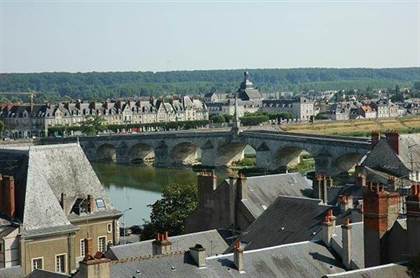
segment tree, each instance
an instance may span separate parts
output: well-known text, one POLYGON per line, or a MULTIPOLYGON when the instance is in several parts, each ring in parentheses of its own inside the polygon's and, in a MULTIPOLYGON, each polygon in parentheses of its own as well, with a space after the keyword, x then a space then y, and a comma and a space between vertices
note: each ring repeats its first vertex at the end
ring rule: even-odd
POLYGON ((152 238, 158 232, 169 232, 170 235, 176 235, 181 234, 185 231, 184 223, 187 217, 193 213, 197 207, 198 203, 197 186, 193 184, 173 184, 163 188, 162 197, 163 198, 148 206, 152 208, 150 219, 150 222, 146 222, 142 235, 142 239, 152 238))
POLYGON ((103 131, 107 128, 105 124, 105 121, 102 117, 98 116, 88 116, 85 120, 81 125, 81 131, 86 134, 89 135, 95 135, 99 132, 103 131))

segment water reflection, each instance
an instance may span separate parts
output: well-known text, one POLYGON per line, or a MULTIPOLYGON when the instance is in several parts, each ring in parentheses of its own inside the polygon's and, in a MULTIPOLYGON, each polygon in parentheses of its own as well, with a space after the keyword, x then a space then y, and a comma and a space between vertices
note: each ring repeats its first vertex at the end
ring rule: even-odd
MULTIPOLYGON (((157 168, 145 166, 129 165, 124 165, 112 163, 92 163, 93 167, 101 182, 108 191, 111 197, 113 204, 117 209, 124 210, 131 207, 133 209, 125 214, 125 220, 127 225, 132 225, 144 223, 143 219, 149 219, 150 209, 147 205, 151 204, 160 198, 163 187, 169 184, 196 184, 196 173, 190 168, 157 168)), ((220 169, 216 171, 219 181, 228 176, 227 170, 220 169)))

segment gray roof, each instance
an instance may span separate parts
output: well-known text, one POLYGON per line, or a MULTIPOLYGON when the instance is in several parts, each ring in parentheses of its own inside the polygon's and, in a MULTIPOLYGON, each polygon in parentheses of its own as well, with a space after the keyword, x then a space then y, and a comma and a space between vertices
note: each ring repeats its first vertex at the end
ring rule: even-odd
POLYGON ((43 270, 37 269, 39 270, 35 270, 29 274, 26 278, 63 278, 70 277, 69 275, 58 273, 51 272, 43 270))
POLYGON ((149 259, 134 261, 129 260, 111 265, 111 274, 112 278, 132 277, 137 274, 141 277, 237 277, 275 277, 279 278, 286 277, 321 277, 325 274, 343 272, 343 268, 339 265, 333 255, 329 252, 327 248, 320 244, 315 242, 303 242, 293 244, 273 247, 264 249, 248 251, 244 251, 244 273, 239 273, 234 267, 232 254, 209 257, 206 260, 206 266, 202 268, 197 268, 188 253, 154 257, 149 259))
POLYGON ((275 201, 278 196, 283 195, 283 196, 308 197, 312 194, 312 190, 311 181, 299 173, 289 173, 287 174, 280 174, 251 177, 247 178, 248 192, 248 198, 243 200, 242 201, 255 218, 262 214, 266 208, 267 208, 275 201))
MULTIPOLYGON (((187 251, 191 247, 199 244, 206 248, 208 256, 212 255, 221 254, 228 248, 228 244, 226 242, 217 230, 209 230, 205 231, 170 237, 169 239, 172 243, 172 252, 181 251, 187 251)), ((112 246, 106 255, 112 259, 121 259, 133 257, 141 257, 148 256, 153 254, 152 247, 152 240, 148 240, 124 245, 112 246)))
POLYGON ((407 267, 401 264, 390 263, 390 264, 382 265, 373 267, 356 270, 335 274, 326 275, 326 277, 331 277, 331 278, 335 277, 340 278, 407 278, 414 277, 409 274, 407 267))
POLYGON ((407 134, 403 135, 399 135, 399 154, 397 155, 392 149, 384 138, 379 141, 363 162, 362 165, 372 168, 372 169, 384 171, 392 174, 396 176, 408 176, 408 172, 412 169, 415 171, 420 171, 420 134, 407 134))
POLYGON ((24 277, 23 272, 21 266, 15 266, 11 267, 5 268, 0 268, 0 278, 20 278, 24 277))
MULTIPOLYGON (((96 213, 103 215, 105 211, 115 216, 116 211, 111 204, 109 196, 100 183, 89 162, 78 144, 65 144, 61 145, 36 146, 14 147, 4 147, 0 149, 0 173, 14 175, 17 185, 17 194, 19 202, 17 207, 18 212, 17 219, 23 223, 23 235, 29 235, 33 232, 35 236, 43 231, 50 232, 55 230, 61 231, 73 229, 68 217, 72 207, 77 198, 85 198, 89 193, 94 198, 103 198, 107 208, 101 210, 97 210, 89 216, 94 217, 96 213), (61 193, 65 193, 67 206, 64 212, 59 202, 61 193)), ((76 220, 74 216, 72 214, 72 220, 76 220)))
POLYGON ((321 228, 320 224, 326 212, 331 207, 320 204, 320 200, 307 198, 281 196, 276 199, 276 201, 266 210, 243 232, 239 238, 242 241, 247 243, 246 249, 255 249, 308 240, 312 239, 317 235, 321 228))

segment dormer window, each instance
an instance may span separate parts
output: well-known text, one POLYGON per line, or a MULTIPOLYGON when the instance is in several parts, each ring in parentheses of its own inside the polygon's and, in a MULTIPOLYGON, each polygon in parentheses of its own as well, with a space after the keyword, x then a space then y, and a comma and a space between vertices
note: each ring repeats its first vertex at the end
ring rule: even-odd
POLYGON ((104 198, 97 198, 96 201, 96 205, 97 209, 104 209, 106 208, 105 203, 103 199, 104 198))
POLYGON ((89 212, 88 207, 88 200, 86 199, 81 198, 77 198, 77 199, 74 204, 72 210, 70 211, 79 215, 82 214, 86 214, 89 212))

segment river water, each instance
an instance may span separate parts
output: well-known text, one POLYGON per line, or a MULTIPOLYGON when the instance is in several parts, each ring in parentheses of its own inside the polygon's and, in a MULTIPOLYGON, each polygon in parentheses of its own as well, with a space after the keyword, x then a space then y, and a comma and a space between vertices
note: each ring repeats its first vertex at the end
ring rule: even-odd
MULTIPOLYGON (((148 206, 161 198, 161 192, 163 187, 169 184, 196 184, 196 178, 197 174, 190 168, 157 168, 145 166, 131 165, 124 165, 112 163, 91 163, 101 182, 109 193, 114 207, 122 211, 132 207, 132 210, 128 211, 124 214, 125 220, 127 226, 143 224, 145 219, 149 220, 151 210, 148 206)), ((217 174, 220 180, 228 175, 227 170, 218 170, 217 174)))

